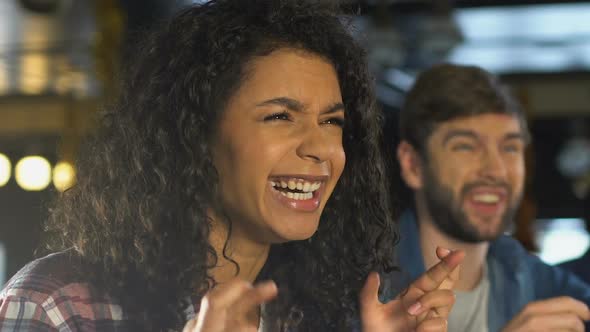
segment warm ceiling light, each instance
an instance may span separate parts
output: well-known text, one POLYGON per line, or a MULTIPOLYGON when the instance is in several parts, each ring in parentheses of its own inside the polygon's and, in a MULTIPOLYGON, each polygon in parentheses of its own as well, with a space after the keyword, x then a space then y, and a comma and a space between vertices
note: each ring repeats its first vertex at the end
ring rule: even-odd
POLYGON ((56 188, 61 192, 62 192, 73 186, 75 182, 75 170, 72 164, 68 162, 64 161, 57 163, 53 170, 53 183, 56 188))
POLYGON ((19 161, 16 165, 15 170, 15 178, 18 185, 23 189, 29 191, 39 191, 45 189, 51 181, 51 166, 47 159, 40 156, 27 156, 19 161))
POLYGON ((0 153, 0 187, 6 185, 10 178, 11 174, 11 163, 9 159, 6 155, 0 153))
POLYGON ((28 94, 41 94, 47 86, 49 78, 47 77, 50 70, 50 65, 49 58, 46 54, 30 52, 32 53, 27 53, 20 56, 21 63, 20 65, 22 72, 20 78, 21 90, 28 94))

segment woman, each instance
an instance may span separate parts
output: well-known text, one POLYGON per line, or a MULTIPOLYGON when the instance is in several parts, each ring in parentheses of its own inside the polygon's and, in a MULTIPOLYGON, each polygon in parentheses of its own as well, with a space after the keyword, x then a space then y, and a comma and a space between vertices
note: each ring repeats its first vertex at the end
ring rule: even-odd
POLYGON ((359 317, 364 331, 375 331, 411 328, 442 330, 452 301, 449 273, 461 261, 461 253, 439 252, 442 262, 411 287, 403 297, 382 305, 378 299, 379 277, 370 271, 386 272, 392 269, 392 247, 396 241, 388 209, 383 166, 378 150, 379 119, 363 54, 331 9, 304 1, 218 0, 185 10, 150 38, 126 74, 119 101, 105 117, 101 129, 79 161, 79 184, 62 196, 52 214, 48 229, 57 236, 52 250, 64 250, 34 262, 13 278, 4 291, 0 315, 5 326, 68 330, 139 330, 231 331, 254 330, 343 331, 359 328, 359 317))

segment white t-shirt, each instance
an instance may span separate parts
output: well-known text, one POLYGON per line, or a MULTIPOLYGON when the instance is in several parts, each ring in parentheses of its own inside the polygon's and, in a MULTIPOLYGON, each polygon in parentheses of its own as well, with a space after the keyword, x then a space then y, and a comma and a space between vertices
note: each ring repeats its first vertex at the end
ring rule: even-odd
POLYGON ((488 332, 488 303, 490 287, 490 283, 488 277, 485 263, 481 281, 473 290, 467 292, 461 291, 455 291, 456 301, 449 316, 448 323, 448 331, 457 332, 488 332))
POLYGON ((265 332, 264 315, 265 317, 265 308, 264 304, 261 304, 260 309, 260 314, 259 323, 258 332, 265 332))

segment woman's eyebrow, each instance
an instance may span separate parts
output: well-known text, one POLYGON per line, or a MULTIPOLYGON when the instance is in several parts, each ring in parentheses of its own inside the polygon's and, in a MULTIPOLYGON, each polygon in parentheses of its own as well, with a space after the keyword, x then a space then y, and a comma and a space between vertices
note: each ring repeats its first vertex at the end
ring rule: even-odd
POLYGON ((266 100, 256 105, 259 106, 263 106, 276 105, 285 107, 290 110, 298 112, 302 112, 303 111, 305 107, 302 103, 297 100, 287 97, 279 97, 267 100, 266 100))
MULTIPOLYGON (((297 100, 292 98, 286 97, 276 97, 278 98, 273 98, 262 102, 257 104, 257 107, 263 106, 276 105, 284 107, 292 111, 299 112, 303 112, 306 108, 304 104, 297 100)), ((325 110, 320 114, 325 114, 334 113, 340 111, 344 111, 345 108, 342 102, 337 102, 325 108, 325 110)))
POLYGON ((345 108, 343 104, 344 103, 338 102, 330 106, 325 109, 326 110, 322 112, 322 114, 326 114, 333 113, 340 111, 344 111, 345 109, 345 108))

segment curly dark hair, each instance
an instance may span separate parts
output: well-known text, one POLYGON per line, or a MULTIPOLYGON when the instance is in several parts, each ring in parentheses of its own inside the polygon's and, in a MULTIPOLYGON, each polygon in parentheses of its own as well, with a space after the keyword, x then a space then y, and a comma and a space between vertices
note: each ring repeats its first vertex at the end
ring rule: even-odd
POLYGON ((261 274, 274 280, 280 288, 280 296, 270 307, 271 316, 283 325, 305 331, 348 330, 358 322, 358 294, 370 270, 388 271, 393 268, 393 247, 397 239, 388 203, 387 180, 379 148, 381 117, 375 101, 364 52, 353 39, 343 18, 334 6, 322 1, 280 0, 216 0, 184 10, 159 29, 151 33, 125 72, 118 100, 101 119, 99 130, 87 142, 78 162, 78 183, 59 198, 51 214, 47 230, 55 235, 49 243, 52 250, 73 247, 87 264, 87 274, 93 285, 118 300, 136 328, 147 331, 181 327, 187 298, 192 295, 201 296, 209 289, 211 278, 207 271, 216 263, 217 254, 208 242, 211 225, 206 210, 213 205, 217 191, 218 175, 212 161, 210 138, 226 102, 243 81, 252 57, 267 55, 280 48, 300 49, 328 60, 336 68, 346 113, 343 141, 347 161, 342 175, 322 215, 318 231, 308 240, 274 245, 261 274))

